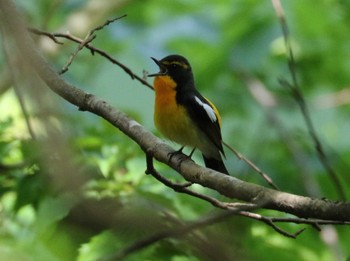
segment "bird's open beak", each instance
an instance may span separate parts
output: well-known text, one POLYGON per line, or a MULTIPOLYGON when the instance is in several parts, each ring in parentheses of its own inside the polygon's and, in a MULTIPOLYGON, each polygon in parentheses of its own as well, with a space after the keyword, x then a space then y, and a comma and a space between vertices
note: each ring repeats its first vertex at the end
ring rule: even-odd
POLYGON ((160 69, 160 72, 152 74, 149 74, 148 77, 152 77, 164 75, 166 74, 166 70, 165 66, 156 59, 152 57, 150 58, 157 64, 160 69))

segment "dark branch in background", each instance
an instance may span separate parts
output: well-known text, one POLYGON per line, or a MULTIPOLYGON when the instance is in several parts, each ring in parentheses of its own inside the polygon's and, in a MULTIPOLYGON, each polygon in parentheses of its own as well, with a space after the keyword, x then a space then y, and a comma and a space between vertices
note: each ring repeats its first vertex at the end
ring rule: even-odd
MULTIPOLYGON (((244 211, 245 205, 241 209, 238 205, 236 208, 205 218, 189 224, 185 224, 177 222, 176 229, 169 229, 155 234, 137 241, 114 254, 104 259, 104 261, 113 260, 121 260, 124 258, 160 241, 168 238, 183 237, 197 229, 203 228, 225 220, 234 216, 239 215, 258 220, 272 227, 274 230, 283 235, 290 238, 296 238, 307 228, 303 228, 292 234, 288 233, 275 225, 274 223, 280 222, 285 223, 306 224, 310 225, 319 231, 320 229, 319 225, 331 225, 344 224, 343 222, 301 219, 297 218, 284 218, 266 217, 253 213, 244 211)), ((345 222, 346 224, 350 224, 350 222, 345 222)))
POLYGON ((149 237, 140 240, 112 255, 106 258, 102 259, 103 261, 118 260, 123 260, 127 256, 143 249, 151 245, 167 238, 182 237, 190 233, 192 233, 196 230, 200 228, 212 225, 222 221, 236 214, 240 209, 236 209, 234 212, 233 210, 220 213, 207 218, 201 219, 195 222, 192 222, 188 224, 176 224, 175 228, 169 229, 165 231, 157 233, 149 237))
POLYGON ((32 123, 30 119, 30 114, 24 101, 23 95, 17 85, 16 80, 13 80, 14 84, 13 85, 17 99, 21 108, 22 113, 25 120, 26 126, 31 138, 35 141, 36 137, 35 133, 33 129, 32 123))
MULTIPOLYGON (((20 84, 18 81, 17 76, 16 78, 13 72, 12 74, 8 74, 10 75, 10 79, 13 84, 13 88, 22 112, 26 125, 28 132, 33 140, 37 139, 36 138, 31 121, 30 120, 30 116, 26 105, 24 101, 23 95, 18 85, 20 84)), ((18 57, 12 57, 8 51, 7 50, 6 42, 3 42, 2 48, 3 50, 4 55, 7 61, 13 65, 11 66, 20 66, 20 64, 15 59, 18 57)), ((3 31, 2 34, 4 34, 3 31)))
POLYGON ((337 190, 340 199, 345 200, 346 198, 344 191, 340 182, 326 155, 322 145, 313 125, 308 108, 306 103, 302 92, 297 80, 296 71, 296 63, 294 57, 289 35, 289 31, 282 6, 279 0, 272 0, 273 7, 280 22, 287 52, 288 58, 288 66, 292 79, 292 83, 290 83, 285 80, 280 80, 281 85, 289 89, 292 95, 298 104, 300 108, 305 122, 310 135, 314 143, 317 154, 320 161, 324 167, 334 184, 337 190))

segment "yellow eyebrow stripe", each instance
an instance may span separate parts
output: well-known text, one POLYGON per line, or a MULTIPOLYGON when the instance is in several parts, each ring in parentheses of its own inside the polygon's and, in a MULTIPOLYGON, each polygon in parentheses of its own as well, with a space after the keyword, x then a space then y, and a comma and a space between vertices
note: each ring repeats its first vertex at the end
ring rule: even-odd
POLYGON ((164 61, 163 63, 164 65, 168 65, 175 64, 180 66, 184 68, 185 69, 189 69, 189 66, 187 64, 179 62, 180 61, 175 61, 167 62, 169 61, 164 61))

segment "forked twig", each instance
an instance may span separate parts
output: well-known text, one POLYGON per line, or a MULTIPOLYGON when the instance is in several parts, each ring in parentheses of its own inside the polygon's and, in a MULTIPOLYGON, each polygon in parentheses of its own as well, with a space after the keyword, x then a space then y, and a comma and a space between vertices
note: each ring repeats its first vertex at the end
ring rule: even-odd
POLYGON ((64 67, 63 67, 59 73, 60 74, 62 74, 66 72, 73 61, 80 51, 88 44, 93 41, 96 37, 95 31, 96 32, 104 28, 104 27, 109 25, 109 24, 114 22, 127 16, 125 15, 119 17, 109 20, 108 20, 103 24, 94 28, 95 29, 90 30, 84 39, 78 46, 75 52, 72 53, 64 67))
MULTIPOLYGON (((144 78, 137 75, 129 68, 125 65, 112 57, 107 53, 104 51, 100 49, 95 47, 89 43, 86 43, 82 46, 90 50, 92 54, 97 53, 103 57, 107 59, 112 63, 117 65, 118 66, 133 79, 135 79, 152 90, 153 90, 153 86, 148 83, 144 78)), ((59 44, 64 44, 58 40, 56 39, 58 38, 62 38, 81 44, 85 41, 69 33, 51 33, 34 28, 29 27, 28 30, 32 33, 36 34, 37 35, 42 35, 48 37, 56 43, 59 44)), ((107 22, 109 21, 113 21, 113 18, 112 20, 108 20, 104 25, 110 24, 107 22)), ((96 28, 98 28, 102 27, 103 29, 103 25, 96 28)), ((120 17, 116 18, 117 19, 120 17)))
POLYGON ((58 72, 60 75, 63 74, 68 71, 69 67, 72 63, 75 58, 82 49, 88 44, 93 41, 96 37, 96 35, 94 35, 88 34, 85 38, 78 46, 75 52, 72 53, 66 63, 60 71, 58 72))

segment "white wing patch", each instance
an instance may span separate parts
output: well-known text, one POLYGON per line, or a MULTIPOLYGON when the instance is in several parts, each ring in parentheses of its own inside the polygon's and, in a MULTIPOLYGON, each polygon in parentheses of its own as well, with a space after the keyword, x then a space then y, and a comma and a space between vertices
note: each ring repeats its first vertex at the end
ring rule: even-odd
POLYGON ((216 122, 217 120, 217 118, 215 112, 209 105, 204 103, 197 97, 195 97, 195 101, 204 109, 212 122, 216 122))

